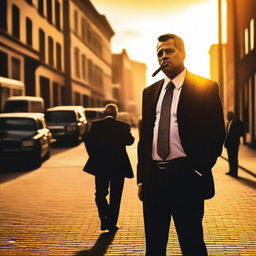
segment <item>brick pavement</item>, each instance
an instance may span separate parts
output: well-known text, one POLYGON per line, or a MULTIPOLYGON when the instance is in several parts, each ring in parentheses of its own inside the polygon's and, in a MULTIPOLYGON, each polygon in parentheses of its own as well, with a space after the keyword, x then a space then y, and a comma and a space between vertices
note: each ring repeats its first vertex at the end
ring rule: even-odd
MULTIPOLYGON (((0 185, 0 256, 36 256, 40 255, 47 256, 55 255, 62 256, 121 256, 132 255, 139 256, 144 255, 144 235, 141 203, 136 197, 137 188, 135 179, 126 180, 118 225, 120 228, 115 236, 110 236, 106 233, 102 233, 99 229, 99 222, 93 196, 94 190, 93 177, 80 171, 86 158, 83 145, 76 147, 55 155, 39 169, 9 181, 0 185)), ((205 218, 204 217, 205 238, 210 256, 256 256, 256 238, 255 221, 256 217, 255 190, 255 181, 253 177, 244 172, 240 172, 241 176, 238 180, 225 175, 228 166, 226 161, 220 158, 214 168, 214 173, 217 193, 214 199, 206 201, 205 218)), ((172 224, 167 255, 181 255, 176 234, 172 224)), ((134 169, 136 164, 136 145, 128 148, 134 169)))

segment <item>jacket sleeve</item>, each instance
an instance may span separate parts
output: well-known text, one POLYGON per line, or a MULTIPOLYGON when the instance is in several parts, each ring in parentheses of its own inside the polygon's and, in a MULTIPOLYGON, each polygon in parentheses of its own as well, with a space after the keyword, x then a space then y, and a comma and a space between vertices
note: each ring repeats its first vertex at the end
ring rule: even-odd
POLYGON ((94 126, 93 122, 91 123, 90 124, 90 129, 88 129, 86 134, 84 138, 84 141, 85 147, 89 156, 92 156, 93 155, 95 151, 94 146, 95 143, 93 142, 94 134, 93 136, 94 130, 94 126))
POLYGON ((130 125, 128 124, 127 123, 126 129, 125 144, 126 145, 131 145, 133 144, 135 139, 134 138, 131 133, 130 125))
POLYGON ((210 132, 209 135, 209 140, 207 144, 207 148, 205 148, 205 152, 207 152, 207 155, 205 155, 205 159, 202 158, 202 163, 204 163, 207 169, 211 169, 215 165, 217 158, 221 155, 222 151, 223 144, 225 139, 225 125, 224 121, 223 110, 221 100, 219 94, 219 88, 217 83, 214 83, 210 88, 208 92, 207 99, 207 111, 206 113, 208 117, 206 121, 210 132))
POLYGON ((142 183, 143 183, 144 177, 144 171, 145 171, 143 167, 144 165, 143 163, 145 159, 145 153, 146 139, 145 124, 146 108, 145 104, 146 100, 146 89, 144 89, 142 99, 142 118, 140 121, 140 136, 137 149, 137 155, 138 159, 137 168, 137 184, 142 183))

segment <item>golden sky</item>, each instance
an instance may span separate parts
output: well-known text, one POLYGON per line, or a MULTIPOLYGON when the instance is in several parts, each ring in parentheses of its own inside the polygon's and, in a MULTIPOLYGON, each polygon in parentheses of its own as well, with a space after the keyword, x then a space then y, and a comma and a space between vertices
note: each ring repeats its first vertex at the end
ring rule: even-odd
POLYGON ((218 0, 91 0, 99 13, 105 14, 115 33, 115 35, 112 40, 112 51, 116 53, 120 53, 124 47, 127 51, 131 59, 146 63, 148 70, 147 79, 149 84, 164 77, 161 72, 154 78, 149 77, 158 66, 156 51, 157 37, 162 34, 167 33, 174 33, 182 37, 185 43, 187 56, 185 62, 186 67, 190 71, 209 78, 209 57, 208 52, 211 44, 218 42, 218 0))

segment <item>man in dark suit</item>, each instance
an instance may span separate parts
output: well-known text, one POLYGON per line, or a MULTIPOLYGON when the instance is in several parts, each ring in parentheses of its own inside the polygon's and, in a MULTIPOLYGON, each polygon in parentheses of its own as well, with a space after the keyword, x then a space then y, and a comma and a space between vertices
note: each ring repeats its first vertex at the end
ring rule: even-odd
POLYGON ((243 124, 240 120, 236 119, 233 112, 229 111, 227 115, 228 122, 226 128, 226 138, 225 143, 224 145, 227 150, 228 156, 229 166, 229 170, 230 171, 225 174, 232 176, 233 177, 237 177, 238 175, 238 153, 240 142, 240 137, 244 135, 244 129, 243 124))
POLYGON ((92 122, 90 129, 85 138, 85 144, 89 157, 89 158, 83 170, 89 173, 95 175, 95 180, 96 188, 95 199, 101 223, 101 230, 109 230, 110 232, 114 232, 118 229, 116 225, 117 223, 119 212, 121 199, 125 177, 129 178, 133 178, 133 172, 126 150, 126 145, 132 145, 134 141, 134 138, 131 133, 129 124, 127 123, 116 120, 117 114, 117 106, 114 104, 107 104, 104 110, 105 119, 92 122), (110 195, 109 204, 106 198, 109 192, 110 187, 110 195))
POLYGON ((143 90, 142 118, 141 133, 138 148, 138 163, 137 170, 138 196, 143 202, 143 209, 146 240, 146 256, 165 256, 168 239, 171 215, 173 218, 183 256, 207 256, 207 250, 204 242, 202 222, 204 211, 204 199, 208 199, 214 196, 214 184, 211 170, 222 150, 222 146, 225 138, 225 129, 222 106, 219 96, 218 86, 216 82, 192 74, 184 68, 185 50, 183 40, 174 34, 166 34, 158 37, 157 52, 158 60, 166 77, 143 90))

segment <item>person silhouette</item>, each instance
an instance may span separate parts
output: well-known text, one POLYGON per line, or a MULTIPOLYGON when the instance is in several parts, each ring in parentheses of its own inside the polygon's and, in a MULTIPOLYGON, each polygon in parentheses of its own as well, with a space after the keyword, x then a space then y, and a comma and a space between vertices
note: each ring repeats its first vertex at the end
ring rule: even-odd
POLYGON ((226 174, 231 176, 234 177, 238 177, 238 154, 240 142, 240 137, 244 135, 244 127, 242 121, 236 119, 234 113, 230 110, 227 114, 227 119, 228 121, 226 127, 226 137, 224 145, 227 151, 229 164, 229 170, 226 174))
POLYGON ((202 222, 204 211, 204 200, 214 196, 214 184, 211 170, 222 150, 222 146, 225 138, 225 128, 222 105, 219 95, 219 89, 217 83, 191 73, 184 67, 185 51, 183 40, 175 34, 165 34, 158 37, 157 50, 157 57, 162 70, 166 76, 161 80, 144 89, 143 94, 141 129, 138 147, 137 181, 139 199, 143 201, 143 211, 146 241, 146 256, 165 256, 168 239, 171 216, 173 218, 183 255, 207 256, 207 250, 204 242, 202 222))
POLYGON ((86 172, 95 175, 95 182, 96 188, 95 199, 101 223, 101 230, 109 230, 110 232, 114 232, 118 230, 117 224, 124 182, 124 178, 132 178, 134 177, 131 165, 126 150, 126 145, 132 145, 134 141, 134 138, 131 133, 129 124, 118 120, 116 120, 118 109, 115 104, 106 104, 104 111, 105 118, 102 120, 97 120, 92 122, 89 130, 86 134, 84 141, 89 157, 83 169, 86 172), (108 203, 106 197, 110 192, 110 198, 108 203))

